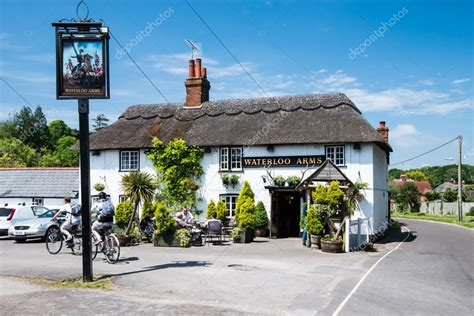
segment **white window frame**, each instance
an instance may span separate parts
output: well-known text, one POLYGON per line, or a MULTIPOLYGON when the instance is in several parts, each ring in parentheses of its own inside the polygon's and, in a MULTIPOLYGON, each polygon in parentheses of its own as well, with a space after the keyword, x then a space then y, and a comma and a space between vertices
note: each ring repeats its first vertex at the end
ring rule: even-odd
POLYGON ((221 171, 243 171, 243 151, 242 147, 221 147, 219 151, 219 166, 221 171), (233 154, 237 152, 239 154, 233 154))
POLYGON ((120 171, 138 171, 140 167, 140 152, 137 150, 128 150, 126 151, 120 151, 120 171), (132 158, 137 158, 136 159, 136 169, 135 166, 132 166, 132 158), (132 154, 137 156, 136 157, 132 157, 132 154))
POLYGON ((220 165, 220 170, 229 170, 229 148, 225 147, 221 148, 220 149, 219 159, 220 165))
POLYGON ((326 158, 331 160, 336 166, 345 166, 345 146, 343 145, 333 145, 329 146, 326 146, 326 158))
POLYGON ((238 195, 236 194, 221 194, 219 197, 219 199, 225 203, 228 211, 229 213, 229 217, 231 217, 235 216, 234 211, 235 213, 235 208, 237 201, 238 195), (234 202, 231 201, 234 200, 234 202))

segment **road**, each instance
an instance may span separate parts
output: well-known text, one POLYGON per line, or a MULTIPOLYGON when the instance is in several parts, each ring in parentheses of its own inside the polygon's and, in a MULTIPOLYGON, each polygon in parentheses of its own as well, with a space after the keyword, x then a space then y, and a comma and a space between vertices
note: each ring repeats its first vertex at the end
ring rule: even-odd
POLYGON ((21 276, 61 279, 80 276, 80 259, 66 253, 55 256, 47 254, 42 243, 17 244, 7 240, 0 241, 0 314, 43 314, 48 310, 53 314, 84 314, 88 313, 113 314, 119 312, 129 314, 235 314, 332 315, 336 310, 341 315, 432 315, 444 314, 469 315, 473 308, 474 231, 459 227, 402 219, 412 234, 394 234, 378 243, 376 252, 369 252, 333 255, 303 248, 295 239, 277 240, 264 240, 248 245, 209 246, 189 249, 169 248, 158 248, 147 245, 125 249, 124 258, 119 264, 110 265, 102 261, 95 261, 94 272, 100 275, 113 275, 114 291, 44 288, 19 278, 21 276))

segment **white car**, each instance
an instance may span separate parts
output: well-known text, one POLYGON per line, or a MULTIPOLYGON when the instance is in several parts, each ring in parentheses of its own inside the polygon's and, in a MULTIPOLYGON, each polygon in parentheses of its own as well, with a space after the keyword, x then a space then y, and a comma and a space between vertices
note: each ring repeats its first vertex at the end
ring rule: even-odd
POLYGON ((19 205, 14 206, 4 206, 0 207, 0 236, 4 236, 8 235, 8 231, 12 225, 15 225, 15 223, 26 220, 35 218, 48 210, 47 208, 41 206, 29 205, 25 206, 19 205))

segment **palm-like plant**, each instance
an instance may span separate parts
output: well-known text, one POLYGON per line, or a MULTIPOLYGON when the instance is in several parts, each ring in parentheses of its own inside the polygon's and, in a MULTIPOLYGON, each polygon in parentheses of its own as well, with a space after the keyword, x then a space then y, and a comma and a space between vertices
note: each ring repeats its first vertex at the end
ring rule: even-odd
POLYGON ((153 199, 156 189, 156 186, 154 177, 148 173, 144 172, 135 171, 128 174, 122 176, 121 183, 122 190, 125 196, 133 203, 134 207, 134 211, 131 215, 125 234, 129 236, 139 205, 144 203, 149 202, 153 199))

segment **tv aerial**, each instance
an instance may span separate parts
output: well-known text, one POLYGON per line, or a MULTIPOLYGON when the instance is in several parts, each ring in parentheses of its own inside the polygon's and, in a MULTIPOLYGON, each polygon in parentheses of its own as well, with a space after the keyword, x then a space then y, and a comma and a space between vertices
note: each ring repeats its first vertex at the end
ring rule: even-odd
POLYGON ((199 54, 197 53, 201 51, 201 44, 199 43, 195 43, 191 40, 189 39, 185 39, 186 44, 191 48, 191 59, 194 59, 194 54, 199 54))

